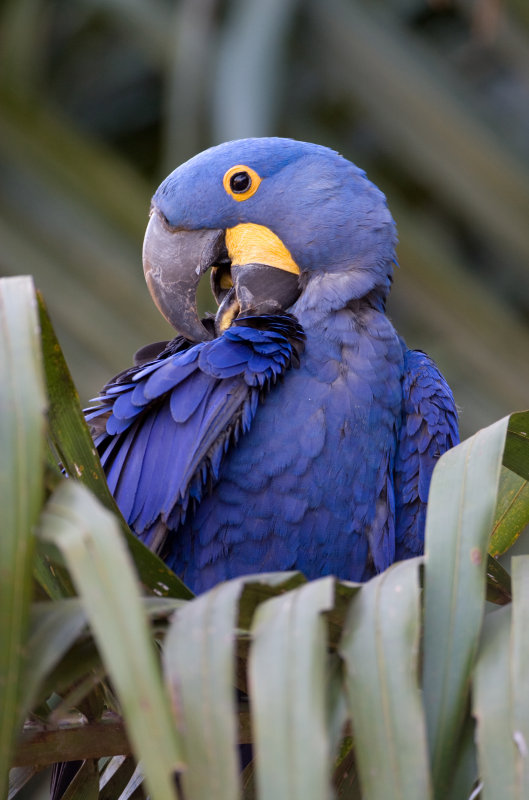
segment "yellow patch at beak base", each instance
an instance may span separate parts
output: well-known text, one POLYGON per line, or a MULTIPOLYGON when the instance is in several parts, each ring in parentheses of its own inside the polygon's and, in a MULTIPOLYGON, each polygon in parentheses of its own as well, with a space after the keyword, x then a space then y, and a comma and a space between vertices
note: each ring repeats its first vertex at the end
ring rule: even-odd
POLYGON ((241 266, 247 264, 262 264, 278 268, 291 273, 299 275, 300 269, 293 259, 291 254, 280 239, 268 227, 252 223, 242 223, 226 230, 225 237, 225 242, 229 257, 233 266, 241 266))

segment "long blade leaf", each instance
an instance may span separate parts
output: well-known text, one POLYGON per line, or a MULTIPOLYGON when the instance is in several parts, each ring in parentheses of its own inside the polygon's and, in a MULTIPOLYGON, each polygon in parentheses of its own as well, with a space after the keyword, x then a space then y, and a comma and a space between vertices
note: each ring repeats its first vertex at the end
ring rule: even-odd
POLYGON ((23 646, 27 628, 31 587, 31 574, 34 545, 33 531, 43 499, 44 456, 44 422, 45 400, 34 285, 30 277, 3 279, 0 284, 0 643, 0 795, 7 795, 9 763, 22 712, 24 651, 23 646))
POLYGON ((190 602, 177 611, 165 641, 164 654, 164 671, 173 699, 173 706, 181 715, 181 726, 185 734, 186 757, 188 768, 183 778, 184 794, 195 800, 214 798, 218 800, 231 800, 239 795, 239 762, 237 748, 238 733, 235 700, 235 634, 238 612, 238 603, 243 586, 242 581, 231 581, 217 587, 190 602))
POLYGON ((488 542, 493 520, 508 420, 505 418, 478 433, 444 455, 435 468, 430 489, 426 529, 424 646, 423 684, 435 797, 445 797, 446 785, 464 716, 470 676, 481 628, 485 598, 485 574, 488 542))
POLYGON ((40 536, 56 546, 62 554, 81 599, 107 670, 120 701, 132 746, 138 758, 142 760, 146 782, 154 800, 173 800, 175 793, 172 777, 175 771, 182 767, 181 751, 169 711, 169 706, 162 684, 131 559, 121 536, 117 520, 83 487, 71 480, 59 487, 48 503, 42 518, 40 536))
POLYGON ((255 742, 258 796, 262 798, 280 798, 319 800, 330 796, 329 741, 327 726, 326 670, 327 664, 327 628, 323 614, 334 606, 334 579, 328 577, 307 584, 296 590, 262 604, 256 612, 252 633, 253 640, 249 660, 250 695, 255 742))
POLYGON ((346 687, 364 800, 380 800, 391 797, 395 800, 426 800, 431 797, 431 791, 426 727, 418 678, 418 656, 420 621, 418 562, 414 560, 398 563, 367 583, 352 601, 340 649, 346 665, 346 687))

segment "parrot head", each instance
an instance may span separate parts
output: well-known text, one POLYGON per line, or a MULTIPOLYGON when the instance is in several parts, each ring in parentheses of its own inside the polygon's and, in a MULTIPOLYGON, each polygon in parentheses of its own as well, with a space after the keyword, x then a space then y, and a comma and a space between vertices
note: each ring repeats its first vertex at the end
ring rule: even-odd
POLYGON ((344 307, 349 301, 369 295, 383 305, 391 284, 396 242, 395 226, 383 194, 367 179, 364 172, 332 150, 318 145, 281 138, 258 138, 229 142, 206 150, 179 167, 164 180, 154 195, 143 250, 144 270, 149 290, 160 311, 179 333, 194 342, 213 336, 199 320, 196 307, 196 292, 201 276, 211 268, 211 287, 219 306, 214 326, 217 335, 227 328, 240 313, 273 313, 293 306, 326 311, 344 307))

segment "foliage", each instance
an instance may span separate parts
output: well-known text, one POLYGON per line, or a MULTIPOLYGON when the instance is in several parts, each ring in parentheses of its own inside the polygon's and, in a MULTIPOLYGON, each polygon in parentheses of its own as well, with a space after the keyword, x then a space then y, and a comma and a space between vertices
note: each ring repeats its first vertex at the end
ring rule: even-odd
POLYGON ((327 577, 309 583, 298 573, 259 574, 230 581, 195 599, 160 560, 130 535, 108 492, 68 372, 42 302, 39 318, 33 284, 28 277, 0 281, 1 356, 0 395, 2 438, 0 498, 2 582, 0 688, 0 778, 4 785, 11 765, 11 798, 39 769, 58 760, 84 760, 70 797, 129 798, 144 781, 152 800, 253 797, 280 798, 467 798, 478 781, 482 798, 525 797, 529 708, 527 689, 529 556, 514 559, 512 597, 509 575, 487 554, 491 534, 501 523, 504 549, 517 539, 528 508, 525 492, 512 493, 506 475, 529 479, 529 411, 502 419, 443 456, 434 472, 428 513, 426 556, 397 564, 362 586, 327 577), (240 774, 237 743, 253 743, 255 761, 240 774), (59 453, 70 478, 54 469, 54 453, 59 453), (500 605, 483 618, 487 596, 500 605))
POLYGON ((363 167, 386 193, 400 231, 399 269, 389 311, 411 346, 426 350, 442 367, 462 409, 462 427, 466 436, 511 410, 527 407, 529 323, 529 14, 520 0, 499 3, 488 0, 328 0, 127 0, 5 0, 0 10, 0 195, 1 275, 33 274, 44 294, 84 401, 110 377, 130 364, 132 352, 150 340, 169 338, 169 331, 151 304, 144 287, 139 254, 151 194, 164 174, 206 146, 245 135, 285 135, 332 146, 363 167))

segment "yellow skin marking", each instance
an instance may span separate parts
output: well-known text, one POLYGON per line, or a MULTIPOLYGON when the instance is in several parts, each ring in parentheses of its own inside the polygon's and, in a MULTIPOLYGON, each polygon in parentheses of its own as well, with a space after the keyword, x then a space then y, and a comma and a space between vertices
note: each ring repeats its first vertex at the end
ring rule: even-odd
POLYGON ((231 325, 233 321, 239 312, 239 305, 238 300, 234 299, 231 305, 227 308, 224 311, 221 318, 218 323, 220 331, 223 332, 227 330, 231 325))
POLYGON ((254 263, 263 264, 278 268, 294 274, 300 274, 300 270, 289 251, 280 239, 268 227, 252 223, 242 223, 232 228, 227 229, 225 235, 225 243, 232 265, 236 266, 254 263))

